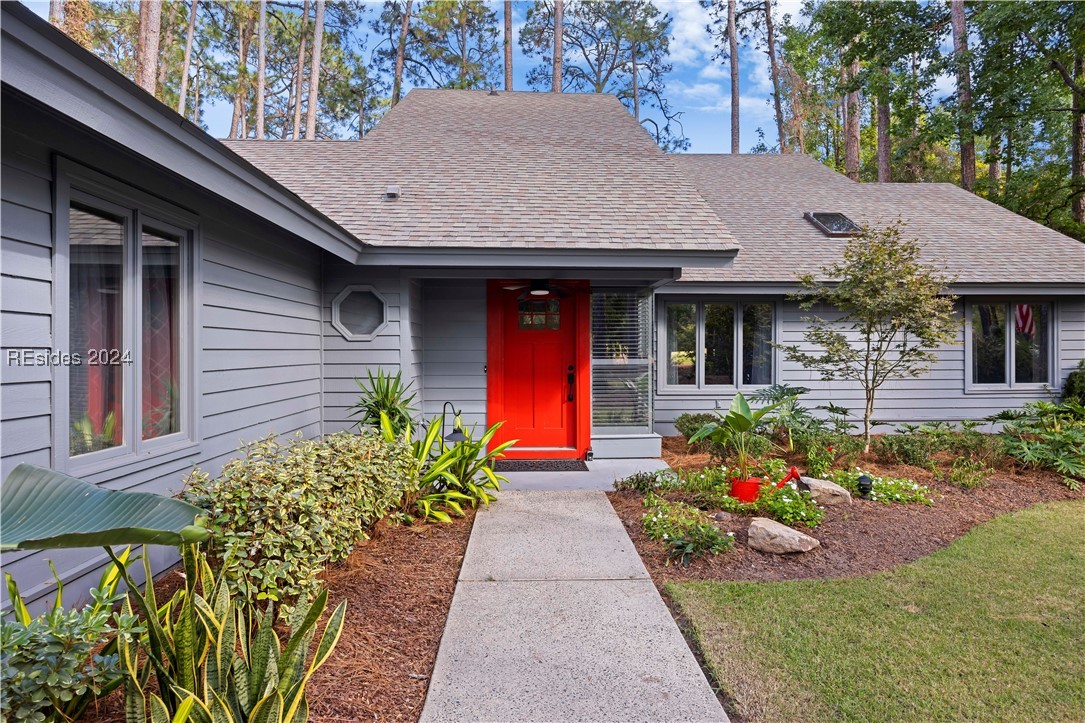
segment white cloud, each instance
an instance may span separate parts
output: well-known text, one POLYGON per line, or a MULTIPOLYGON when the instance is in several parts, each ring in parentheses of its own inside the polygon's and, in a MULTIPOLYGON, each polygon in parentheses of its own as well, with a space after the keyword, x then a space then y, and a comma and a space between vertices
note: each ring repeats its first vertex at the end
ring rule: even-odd
POLYGON ((721 62, 710 62, 702 67, 698 73, 698 77, 707 80, 717 80, 729 77, 729 69, 721 62))
POLYGON ((655 4, 662 13, 670 13, 672 17, 670 51, 670 60, 677 66, 703 66, 712 62, 711 57, 714 52, 713 40, 706 27, 710 22, 709 12, 695 0, 661 0, 655 4))

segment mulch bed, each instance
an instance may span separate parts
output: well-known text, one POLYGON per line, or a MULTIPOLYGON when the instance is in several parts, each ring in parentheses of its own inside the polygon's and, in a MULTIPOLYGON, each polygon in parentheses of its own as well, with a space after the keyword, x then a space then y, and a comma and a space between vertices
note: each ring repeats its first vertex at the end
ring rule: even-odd
MULTIPOLYGON (((361 721, 416 721, 420 715, 473 522, 474 510, 465 508, 466 518, 455 518, 451 524, 421 524, 407 527, 380 523, 370 539, 358 547, 347 560, 324 572, 330 609, 346 598, 349 606, 344 629, 335 652, 306 686, 310 721, 333 723, 361 721)), ((118 691, 87 712, 80 721, 124 721, 124 694, 118 691)), ((168 573, 155 586, 161 601, 180 586, 180 574, 168 573)))
MULTIPOLYGON (((805 554, 780 555, 757 552, 746 547, 746 529, 750 518, 736 516, 720 527, 735 533, 735 549, 716 556, 694 558, 688 568, 668 560, 663 546, 646 538, 641 520, 644 511, 640 494, 632 492, 609 492, 609 498, 658 586, 680 580, 726 580, 771 581, 857 576, 883 570, 918 559, 945 546, 985 520, 1043 502, 1085 498, 1085 492, 1066 489, 1057 473, 1000 469, 985 486, 969 491, 941 481, 929 470, 903 465, 886 465, 862 458, 857 465, 875 474, 909 478, 927 486, 934 492, 934 505, 910 504, 891 504, 855 499, 852 505, 826 507, 824 521, 813 530, 799 529, 819 539, 821 547, 805 554)), ((682 438, 664 439, 664 458, 672 467, 701 468, 711 463, 707 455, 687 453, 682 438)))

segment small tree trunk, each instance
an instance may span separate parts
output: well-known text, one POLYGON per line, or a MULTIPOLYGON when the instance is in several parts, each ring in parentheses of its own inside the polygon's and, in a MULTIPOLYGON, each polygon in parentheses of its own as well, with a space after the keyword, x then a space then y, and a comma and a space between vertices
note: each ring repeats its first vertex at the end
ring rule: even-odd
POLYGON ((639 86, 637 56, 637 45, 634 41, 630 46, 632 81, 634 119, 639 122, 639 86))
POLYGON ((789 153, 791 149, 788 142, 782 110, 780 74, 776 51, 776 44, 773 17, 772 16, 773 11, 772 0, 765 0, 766 37, 770 64, 770 72, 773 89, 774 104, 780 153, 789 153))
POLYGON ((161 25, 161 0, 146 0, 139 4, 139 20, 137 46, 136 82, 143 90, 155 95, 161 25))
MULTIPOLYGON (((167 53, 168 49, 172 48, 177 34, 177 17, 178 5, 170 3, 168 13, 160 38, 158 54, 160 58, 167 53)), ((159 61, 156 82, 156 96, 161 97, 167 82, 169 67, 167 63, 159 61)))
POLYGON ((358 108, 359 116, 359 123, 358 140, 362 140, 364 138, 365 128, 364 130, 365 115, 366 93, 364 87, 359 94, 359 104, 358 108))
POLYGON ((265 97, 266 75, 266 41, 267 19, 267 5, 266 0, 259 0, 257 79, 255 119, 255 127, 256 139, 265 139, 265 97))
POLYGON ((62 22, 63 8, 63 0, 50 0, 49 5, 49 22, 54 26, 60 26, 62 22))
POLYGON ((736 0, 728 0, 727 10, 728 14, 727 19, 729 50, 731 106, 731 153, 736 154, 740 153, 739 72, 738 49, 736 26, 736 0))
POLYGON ((185 116, 191 61, 191 54, 194 37, 197 16, 198 0, 192 0, 190 10, 186 34, 185 48, 184 53, 177 110, 180 115, 185 116))
POLYGON ((307 107, 306 140, 315 140, 319 98, 320 73, 325 10, 325 0, 316 0, 315 22, 311 64, 311 68, 309 76, 309 94, 307 107))
POLYGON ((292 134, 292 139, 296 140, 300 137, 301 129, 302 101, 304 89, 305 55, 309 9, 309 0, 304 0, 303 11, 299 33, 300 35, 295 77, 292 134))
POLYGON ((513 38, 512 13, 512 0, 505 0, 504 5, 504 82, 506 91, 513 91, 513 50, 512 46, 513 38))
MULTIPOLYGON (((844 162, 846 175, 854 181, 860 181, 860 94, 858 89, 846 93, 846 123, 844 131, 845 137, 844 162)), ((852 82, 859 73, 859 64, 857 60, 850 65, 847 74, 848 81, 852 82)))
POLYGON ((991 134, 989 141, 987 156, 988 166, 988 180, 990 188, 990 193, 995 194, 1000 193, 1001 171, 1002 139, 1001 132, 996 131, 991 134))
POLYGON ((248 55, 253 29, 253 24, 250 17, 242 27, 243 18, 239 16, 238 20, 239 40, 238 48, 239 58, 237 83, 231 127, 230 137, 244 138, 247 130, 246 116, 247 78, 248 71, 247 64, 248 55))
POLYGON ((864 424, 864 453, 869 453, 871 448, 871 430, 874 411, 874 389, 868 389, 865 393, 864 424))
POLYGON ((558 93, 562 92, 562 85, 563 37, 563 0, 555 0, 554 5, 554 29, 553 52, 552 85, 552 92, 558 93))
POLYGON ((891 116, 889 99, 887 90, 883 90, 879 95, 877 107, 877 157, 878 175, 877 182, 882 183, 887 183, 891 181, 891 150, 890 127, 891 116))
POLYGON ((196 57, 195 70, 193 78, 193 91, 192 122, 198 125, 200 121, 200 81, 201 65, 200 58, 196 57))
POLYGON ((970 192, 974 191, 976 172, 974 130, 966 22, 964 0, 951 0, 951 20, 956 71, 959 116, 958 123, 961 167, 961 187, 970 192))
POLYGON ((405 50, 409 28, 412 5, 412 0, 406 0, 405 9, 402 18, 399 38, 399 42, 397 48, 391 102, 391 106, 395 106, 400 100, 403 70, 405 59, 405 50))
POLYGON ((460 55, 459 88, 467 88, 468 68, 468 51, 467 42, 468 38, 467 25, 467 8, 463 6, 459 8, 460 14, 459 23, 460 45, 460 55))

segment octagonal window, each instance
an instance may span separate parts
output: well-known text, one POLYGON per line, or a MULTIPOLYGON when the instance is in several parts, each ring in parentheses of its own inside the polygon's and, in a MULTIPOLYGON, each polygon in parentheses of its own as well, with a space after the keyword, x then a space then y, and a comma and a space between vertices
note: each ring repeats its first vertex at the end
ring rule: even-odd
POLYGON ((332 301, 332 324, 347 340, 372 340, 387 323, 387 311, 385 299, 370 286, 348 286, 332 301))

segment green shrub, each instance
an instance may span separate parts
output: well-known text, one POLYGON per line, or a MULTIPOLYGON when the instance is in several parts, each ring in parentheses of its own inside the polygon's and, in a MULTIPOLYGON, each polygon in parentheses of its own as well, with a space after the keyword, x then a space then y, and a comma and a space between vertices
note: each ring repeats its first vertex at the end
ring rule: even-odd
POLYGON ((982 460, 974 456, 963 456, 954 460, 946 478, 951 483, 965 489, 972 489, 985 485, 993 471, 982 460))
POLYGON ((358 403, 352 407, 351 416, 362 416, 356 425, 360 429, 366 427, 381 428, 381 414, 385 414, 397 436, 403 433, 412 423, 412 416, 417 410, 411 406, 416 397, 416 393, 410 393, 411 383, 404 384, 401 371, 393 375, 380 370, 375 374, 367 368, 367 380, 354 379, 361 392, 358 403))
POLYGON ((619 491, 634 491, 642 494, 654 492, 678 489, 684 486, 683 479, 679 472, 670 469, 650 472, 640 471, 614 482, 614 488, 619 491))
POLYGON ((930 467, 932 463, 931 456, 939 450, 937 438, 918 432, 907 432, 902 434, 888 434, 876 437, 872 441, 872 450, 880 462, 887 463, 898 463, 921 467, 930 467))
POLYGON ((688 565, 694 555, 716 554, 728 550, 733 546, 733 533, 722 533, 704 512, 684 502, 669 502, 651 492, 643 502, 648 511, 643 516, 644 529, 650 539, 662 542, 668 549, 669 557, 679 559, 683 565, 688 565))
POLYGON ((1085 405, 1085 359, 1081 359, 1078 363, 1077 368, 1068 375, 1063 385, 1062 392, 1062 402, 1075 402, 1081 405, 1085 405))
POLYGON ((683 413, 675 419, 674 425, 679 434, 683 436, 687 441, 706 424, 710 422, 716 421, 717 417, 710 413, 683 413))
POLYGON ((929 506, 933 504, 930 489, 911 480, 899 478, 882 477, 864 472, 858 468, 850 471, 834 470, 827 475, 827 479, 845 488, 853 495, 859 495, 858 478, 865 473, 872 481, 873 488, 871 494, 871 500, 887 504, 894 503, 921 503, 929 506))
POLYGON ((107 694, 122 682, 116 639, 127 642, 135 639, 144 629, 134 615, 113 611, 115 604, 125 597, 117 591, 119 579, 116 565, 127 565, 130 552, 126 550, 107 568, 97 586, 90 591, 92 602, 77 610, 63 608, 63 585, 57 577, 57 597, 49 611, 32 619, 10 574, 5 574, 12 610, 0 623, 0 712, 4 721, 14 720, 59 723, 77 718, 95 698, 107 694))
POLYGON ((774 485, 763 488, 758 498, 753 505, 757 513, 789 526, 799 524, 813 529, 824 519, 824 511, 818 507, 809 492, 797 489, 793 482, 778 488, 774 485))
POLYGON ((406 487, 415 482, 412 452, 402 443, 387 443, 375 432, 365 430, 360 434, 340 433, 327 436, 324 440, 307 440, 298 436, 284 443, 270 437, 244 447, 244 457, 227 462, 217 480, 196 469, 188 476, 185 498, 209 512, 208 526, 213 532, 214 551, 224 559, 224 572, 232 591, 247 599, 285 601, 311 596, 320 587, 317 577, 327 564, 344 559, 371 526, 396 506, 406 487))
MULTIPOLYGON (((149 711, 152 723, 176 721, 239 723, 304 723, 309 714, 304 690, 313 673, 328 659, 338 642, 345 620, 346 602, 341 602, 329 616, 317 645, 313 646, 317 625, 327 606, 328 591, 319 589, 310 605, 297 607, 288 620, 278 620, 273 602, 262 612, 249 603, 232 596, 221 575, 215 575, 205 554, 195 544, 182 547, 185 584, 164 606, 155 601, 153 583, 146 584, 142 593, 126 573, 125 578, 139 611, 150 623, 141 641, 131 640, 118 646, 125 682, 127 721, 147 721, 149 711), (152 673, 156 677, 158 692, 147 697, 145 692, 152 673)), ((126 598, 123 610, 131 612, 131 602, 126 598)))
POLYGON ((1000 436, 1006 454, 1028 467, 1053 470, 1063 476, 1063 484, 1072 489, 1079 489, 1085 477, 1085 407, 1073 401, 1056 404, 1045 402, 1027 403, 1022 410, 1012 410, 990 417, 994 421, 1006 421, 1000 436))

